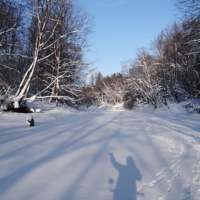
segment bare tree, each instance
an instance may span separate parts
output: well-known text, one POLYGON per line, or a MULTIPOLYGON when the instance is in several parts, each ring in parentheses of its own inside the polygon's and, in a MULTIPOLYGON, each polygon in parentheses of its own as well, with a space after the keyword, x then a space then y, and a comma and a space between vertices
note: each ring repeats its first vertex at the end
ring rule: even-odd
POLYGON ((15 61, 19 60, 19 57, 22 46, 21 40, 20 40, 22 35, 20 31, 22 24, 22 5, 14 1, 8 0, 0 0, 0 84, 5 86, 8 85, 12 87, 15 87, 16 81, 19 76, 20 72, 18 69, 17 62, 15 61))
POLYGON ((199 0, 176 0, 176 5, 180 12, 184 14, 184 17, 188 19, 188 18, 192 18, 194 21, 194 19, 198 19, 200 14, 199 11, 200 7, 199 0))
POLYGON ((145 49, 141 49, 138 53, 138 56, 135 62, 131 66, 130 74, 129 75, 126 80, 126 92, 124 97, 125 105, 126 107, 130 109, 136 105, 142 103, 150 103, 154 105, 156 109, 162 101, 161 99, 162 97, 161 92, 162 88, 161 79, 158 79, 157 72, 157 67, 156 63, 154 59, 145 49))
MULTIPOLYGON (((53 87, 51 96, 52 98, 55 91, 55 96, 58 97, 58 92, 60 88, 59 83, 66 78, 72 78, 74 74, 71 69, 75 66, 85 67, 89 64, 81 62, 80 63, 80 59, 72 59, 72 56, 77 57, 77 50, 80 53, 83 49, 77 38, 82 37, 88 34, 88 28, 80 29, 85 25, 81 24, 87 21, 85 20, 88 16, 81 16, 80 8, 79 10, 76 9, 73 17, 69 14, 75 5, 73 1, 69 0, 38 0, 34 1, 31 1, 30 5, 32 6, 29 13, 26 14, 31 16, 33 21, 36 26, 35 31, 35 42, 34 47, 33 60, 23 77, 23 78, 13 99, 15 108, 20 107, 19 103, 24 100, 28 100, 27 96, 37 67, 45 63, 52 68, 53 73, 50 74, 50 80, 48 80, 46 85, 39 91, 33 95, 32 100, 45 91, 53 87), (68 20, 68 17, 72 17, 71 21, 68 20), (70 56, 66 55, 70 51, 70 56), (52 63, 47 60, 52 60, 52 63)), ((72 88, 67 87, 69 92, 73 93, 72 88)))
POLYGON ((162 78, 163 92, 163 96, 165 100, 165 104, 167 103, 167 99, 173 98, 177 101, 181 99, 180 90, 180 85, 184 86, 183 81, 185 63, 184 65, 185 57, 183 54, 182 48, 183 42, 183 31, 181 26, 176 23, 175 23, 163 30, 160 35, 156 38, 154 40, 151 44, 151 49, 152 47, 153 54, 157 62, 158 70, 158 75, 162 78))
POLYGON ((200 5, 198 0, 177 0, 177 7, 181 13, 183 17, 182 24, 184 31, 184 35, 182 48, 184 51, 184 57, 186 58, 187 62, 187 75, 188 73, 187 81, 190 92, 192 94, 196 93, 195 96, 199 94, 200 88, 200 69, 199 71, 200 63, 200 50, 199 46, 200 42, 200 15, 199 11, 200 5))
MULTIPOLYGON (((50 43, 57 38, 66 33, 70 33, 56 42, 51 48, 54 52, 49 58, 39 63, 39 69, 42 73, 38 73, 37 77, 46 81, 42 85, 48 86, 52 81, 57 80, 45 91, 45 96, 50 96, 50 100, 55 99, 63 98, 68 99, 78 98, 78 93, 80 90, 80 86, 82 86, 83 72, 84 70, 88 70, 88 63, 83 62, 83 54, 85 47, 87 44, 86 36, 90 33, 90 28, 91 22, 89 17, 83 10, 83 9, 70 0, 66 4, 66 0, 60 0, 52 10, 52 16, 54 16, 62 10, 59 25, 56 27, 54 37, 49 41, 50 43)), ((49 52, 49 48, 43 52, 45 57, 49 52)))

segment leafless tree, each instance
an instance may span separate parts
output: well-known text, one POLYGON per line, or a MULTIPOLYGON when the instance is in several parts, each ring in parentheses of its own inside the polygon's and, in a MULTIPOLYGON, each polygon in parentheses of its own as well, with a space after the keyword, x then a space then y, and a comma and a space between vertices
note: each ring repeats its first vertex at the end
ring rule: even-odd
POLYGON ((32 100, 45 91, 50 90, 53 92, 47 97, 57 97, 58 99, 59 91, 62 86, 62 90, 68 90, 69 93, 74 94, 75 86, 69 83, 62 85, 64 79, 65 80, 73 77, 77 66, 86 68, 88 64, 83 62, 77 58, 81 53, 83 51, 84 43, 79 43, 84 41, 83 38, 87 35, 89 31, 88 27, 83 24, 87 21, 87 15, 81 15, 83 14, 80 9, 76 9, 74 1, 68 0, 38 0, 30 2, 31 7, 30 11, 27 15, 31 16, 33 24, 35 24, 35 42, 33 50, 33 60, 23 77, 16 93, 13 99, 15 108, 20 107, 19 102, 28 100, 28 93, 30 88, 33 83, 33 78, 37 68, 45 65, 51 68, 51 72, 48 76, 48 71, 44 67, 47 79, 42 89, 33 95, 30 99, 32 100))
POLYGON ((22 5, 14 1, 8 0, 0 0, 0 83, 1 87, 15 87, 16 81, 17 83, 17 78, 19 78, 20 72, 16 61, 19 60, 19 57, 22 46, 21 38, 22 34, 20 31, 22 24, 22 9, 23 9, 22 5))
POLYGON ((200 7, 199 0, 176 0, 176 5, 179 10, 183 15, 184 13, 184 17, 187 18, 198 19, 200 14, 199 11, 200 7))
POLYGON ((126 80, 126 92, 124 97, 125 105, 128 109, 130 109, 136 105, 142 103, 149 103, 153 104, 156 108, 158 107, 161 102, 162 104, 161 97, 162 97, 161 92, 162 88, 161 79, 158 79, 158 75, 156 62, 152 56, 144 49, 141 49, 138 53, 138 55, 136 59, 132 65, 131 66, 130 73, 126 80))

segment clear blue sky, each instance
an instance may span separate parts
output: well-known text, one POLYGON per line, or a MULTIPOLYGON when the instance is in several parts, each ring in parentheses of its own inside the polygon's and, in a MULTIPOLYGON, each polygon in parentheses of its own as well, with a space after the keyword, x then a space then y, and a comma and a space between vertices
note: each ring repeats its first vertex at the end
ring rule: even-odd
POLYGON ((95 61, 92 67, 101 72, 104 76, 112 74, 116 72, 120 72, 122 67, 120 62, 130 59, 134 59, 138 48, 143 47, 149 47, 149 42, 161 33, 159 32, 178 19, 175 17, 176 9, 174 5, 175 0, 77 0, 85 9, 90 14, 94 17, 93 22, 93 32, 89 38, 89 43, 91 44, 91 48, 90 52, 86 54, 87 61, 95 61))

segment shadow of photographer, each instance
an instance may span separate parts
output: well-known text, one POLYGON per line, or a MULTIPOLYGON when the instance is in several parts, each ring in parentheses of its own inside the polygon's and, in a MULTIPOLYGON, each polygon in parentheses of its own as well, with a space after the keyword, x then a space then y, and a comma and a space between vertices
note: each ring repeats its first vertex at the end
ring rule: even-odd
POLYGON ((140 172, 136 166, 134 162, 133 157, 129 156, 127 158, 126 165, 123 165, 117 162, 113 154, 111 153, 109 153, 111 162, 114 167, 118 170, 119 174, 115 189, 112 189, 112 186, 114 182, 114 181, 111 177, 108 181, 110 185, 110 191, 114 193, 113 198, 113 200, 136 200, 137 196, 136 197, 137 194, 136 181, 138 181, 142 179, 142 176, 140 172))

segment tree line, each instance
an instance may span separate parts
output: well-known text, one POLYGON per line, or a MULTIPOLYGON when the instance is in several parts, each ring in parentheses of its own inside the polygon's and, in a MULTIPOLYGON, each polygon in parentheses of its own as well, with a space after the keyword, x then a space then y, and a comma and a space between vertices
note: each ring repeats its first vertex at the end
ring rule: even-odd
POLYGON ((102 77, 98 73, 91 78, 92 84, 85 91, 88 104, 95 104, 110 103, 114 104, 119 103, 123 103, 127 109, 131 109, 141 103, 151 103, 156 108, 163 105, 167 106, 169 101, 180 102, 189 99, 195 99, 198 101, 200 94, 200 25, 199 0, 176 0, 177 6, 181 14, 183 20, 178 23, 174 23, 163 30, 160 33, 150 44, 148 48, 143 48, 139 49, 136 58, 126 61, 122 65, 122 71, 109 77, 102 77), (95 77, 96 81, 92 81, 95 77))

